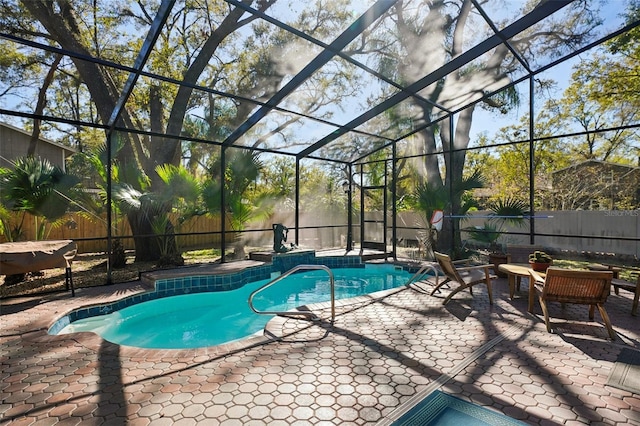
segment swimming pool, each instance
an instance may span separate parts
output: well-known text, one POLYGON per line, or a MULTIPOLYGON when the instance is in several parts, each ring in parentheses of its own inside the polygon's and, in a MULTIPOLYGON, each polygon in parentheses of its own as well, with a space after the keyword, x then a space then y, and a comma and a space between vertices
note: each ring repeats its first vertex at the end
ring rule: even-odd
MULTIPOLYGON (((255 314, 247 303, 250 293, 271 280, 267 279, 248 283, 236 290, 197 293, 166 297, 132 305, 109 313, 77 320, 68 324, 55 334, 66 334, 85 331, 93 332, 113 343, 135 347, 161 349, 180 349, 213 346, 245 338, 263 331, 266 323, 274 316, 255 314)), ((258 310, 285 311, 301 306, 330 300, 330 284, 327 272, 320 270, 313 270, 294 274, 257 294, 252 301, 258 310)), ((335 299, 343 299, 403 286, 411 276, 409 272, 391 265, 367 265, 363 268, 343 268, 333 269, 335 281, 335 299)))

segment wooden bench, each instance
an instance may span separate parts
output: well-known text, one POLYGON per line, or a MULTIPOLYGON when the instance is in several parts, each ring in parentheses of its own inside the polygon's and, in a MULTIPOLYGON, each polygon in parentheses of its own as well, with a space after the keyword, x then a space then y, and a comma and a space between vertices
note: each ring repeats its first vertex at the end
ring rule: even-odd
POLYGON ((614 278, 612 281, 612 285, 614 288, 615 295, 619 295, 619 291, 620 289, 628 291, 634 293, 634 295, 631 313, 634 316, 636 316, 640 297, 640 274, 635 282, 626 281, 621 279, 614 278))
POLYGON ((619 279, 619 275, 623 268, 619 266, 606 264, 593 263, 588 265, 589 270, 604 271, 612 271, 614 279, 612 280, 612 284, 615 294, 619 295, 620 289, 634 293, 634 296, 631 314, 635 316, 637 313, 638 305, 640 297, 640 276, 639 274, 635 282, 619 279))

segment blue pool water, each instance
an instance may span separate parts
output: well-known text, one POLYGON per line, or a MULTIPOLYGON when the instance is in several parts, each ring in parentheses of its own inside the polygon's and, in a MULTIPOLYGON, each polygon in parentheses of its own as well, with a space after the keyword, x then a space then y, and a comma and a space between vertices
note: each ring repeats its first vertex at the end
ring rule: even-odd
MULTIPOLYGON (((217 345, 245 338, 262 331, 272 316, 255 314, 248 306, 249 294, 270 280, 262 280, 249 283, 236 290, 199 293, 167 297, 136 304, 108 314, 77 320, 64 327, 58 334, 65 334, 84 331, 93 332, 114 343, 143 348, 174 349, 203 347, 217 345)), ((328 274, 320 270, 311 270, 292 275, 259 293, 254 298, 254 305, 258 310, 287 311, 303 305, 330 301, 330 284, 328 274)), ((336 299, 344 299, 404 285, 411 276, 407 271, 387 265, 376 267, 334 269, 336 299)))

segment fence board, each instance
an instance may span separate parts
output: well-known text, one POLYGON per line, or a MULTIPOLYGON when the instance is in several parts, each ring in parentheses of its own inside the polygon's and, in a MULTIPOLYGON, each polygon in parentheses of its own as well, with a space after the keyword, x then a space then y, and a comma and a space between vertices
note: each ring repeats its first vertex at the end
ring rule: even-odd
MULTIPOLYGON (((85 215, 73 213, 65 216, 63 224, 52 229, 46 239, 52 240, 59 239, 71 239, 77 242, 79 253, 86 253, 105 252, 107 247, 107 236, 106 217, 98 218, 89 218, 85 215)), ((220 232, 221 228, 221 219, 216 217, 201 216, 193 218, 176 228, 176 233, 197 233, 220 232)), ((187 250, 220 247, 221 235, 217 234, 205 234, 178 236, 177 241, 181 250, 187 250)), ((131 236, 131 230, 126 220, 119 220, 116 227, 117 231, 113 233, 113 237, 121 237, 125 250, 134 250, 134 242, 131 236)), ((35 222, 33 216, 27 215, 23 224, 23 240, 32 240, 35 236, 35 222)), ((176 223, 177 215, 170 215, 172 223, 176 223)), ((233 242, 233 235, 227 235, 227 242, 233 242)), ((0 236, 0 242, 6 242, 5 236, 0 236)), ((17 216, 11 223, 17 223, 17 216)))

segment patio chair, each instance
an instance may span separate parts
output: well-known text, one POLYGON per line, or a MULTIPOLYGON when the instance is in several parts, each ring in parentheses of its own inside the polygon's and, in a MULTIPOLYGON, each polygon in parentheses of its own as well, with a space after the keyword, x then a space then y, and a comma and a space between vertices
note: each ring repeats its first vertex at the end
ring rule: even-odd
POLYGON ((453 261, 448 255, 436 252, 434 252, 437 261, 445 277, 445 279, 437 284, 431 293, 432 296, 444 285, 454 282, 459 284, 458 288, 453 289, 449 295, 443 300, 443 305, 449 302, 454 295, 463 290, 468 288, 472 295, 472 286, 479 284, 485 284, 487 287, 490 304, 493 304, 492 297, 492 285, 491 280, 497 277, 489 272, 493 266, 489 264, 469 266, 458 266, 461 265, 469 265, 468 261, 453 261))
POLYGON ((544 315, 547 331, 551 332, 547 302, 556 302, 589 305, 589 319, 593 321, 595 308, 597 307, 612 340, 616 340, 616 334, 612 327, 609 317, 604 307, 604 303, 609 295, 613 276, 613 271, 592 271, 565 269, 554 267, 549 267, 544 278, 534 271, 529 272, 544 315))

